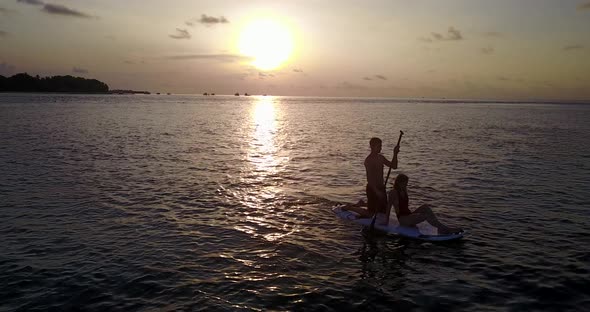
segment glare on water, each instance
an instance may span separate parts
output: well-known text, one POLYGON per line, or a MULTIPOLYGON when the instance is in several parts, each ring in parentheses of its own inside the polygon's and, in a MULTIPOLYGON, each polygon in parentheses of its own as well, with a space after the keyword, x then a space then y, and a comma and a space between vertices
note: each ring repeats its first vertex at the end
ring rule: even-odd
POLYGON ((286 225, 281 219, 281 215, 289 213, 290 209, 277 209, 281 190, 278 182, 289 157, 280 154, 282 142, 279 134, 280 130, 279 120, 280 112, 280 104, 275 97, 257 97, 251 104, 249 118, 243 121, 249 125, 245 128, 250 130, 246 154, 247 163, 242 174, 241 179, 244 185, 255 185, 255 188, 247 187, 240 192, 240 202, 246 208, 243 220, 245 224, 236 225, 234 228, 255 237, 260 235, 268 241, 274 241, 295 232, 297 227, 286 225), (259 233, 254 229, 266 228, 265 233, 259 233))
POLYGON ((252 104, 250 122, 253 127, 252 136, 250 142, 250 147, 248 151, 248 161, 255 166, 257 172, 263 176, 276 173, 278 161, 275 155, 278 149, 275 140, 275 136, 277 131, 276 110, 272 97, 260 97, 256 102, 252 104))

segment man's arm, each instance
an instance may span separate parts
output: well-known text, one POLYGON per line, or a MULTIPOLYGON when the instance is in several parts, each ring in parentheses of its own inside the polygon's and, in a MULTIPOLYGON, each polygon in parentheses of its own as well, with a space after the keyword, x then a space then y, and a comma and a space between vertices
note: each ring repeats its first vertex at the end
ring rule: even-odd
POLYGON ((397 169, 398 165, 398 153, 394 153, 394 155, 392 161, 387 160, 385 157, 386 156, 381 155, 382 160, 385 165, 392 168, 393 169, 397 169))
POLYGON ((393 158, 391 162, 387 160, 384 156, 380 155, 382 156, 382 160, 384 164, 393 169, 397 169, 398 165, 398 155, 400 147, 399 146, 395 146, 394 150, 394 154, 393 158))

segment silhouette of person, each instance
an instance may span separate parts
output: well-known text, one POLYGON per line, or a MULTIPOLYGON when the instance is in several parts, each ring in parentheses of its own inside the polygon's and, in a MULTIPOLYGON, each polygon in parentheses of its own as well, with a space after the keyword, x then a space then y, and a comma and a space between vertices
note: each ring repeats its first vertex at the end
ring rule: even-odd
POLYGON ((360 201, 356 204, 345 207, 341 209, 357 212, 362 218, 372 217, 376 213, 384 213, 385 215, 388 206, 387 197, 383 176, 383 170, 385 165, 393 169, 397 169, 398 163, 397 157, 399 152, 399 146, 394 147, 394 156, 391 162, 384 157, 381 153, 382 147, 382 140, 378 138, 374 137, 370 139, 369 143, 371 151, 364 161, 364 165, 366 170, 367 182, 366 188, 367 202, 367 209, 362 208, 364 202, 360 201))
POLYGON ((423 205, 413 211, 410 210, 408 206, 409 202, 407 187, 409 179, 407 175, 403 174, 399 174, 395 180, 393 188, 389 193, 389 202, 387 208, 387 219, 388 221, 392 205, 394 207, 397 218, 401 226, 413 227, 424 221, 426 221, 433 226, 437 228, 439 234, 448 234, 462 232, 461 228, 450 227, 440 222, 432 210, 430 205, 426 204, 423 205))

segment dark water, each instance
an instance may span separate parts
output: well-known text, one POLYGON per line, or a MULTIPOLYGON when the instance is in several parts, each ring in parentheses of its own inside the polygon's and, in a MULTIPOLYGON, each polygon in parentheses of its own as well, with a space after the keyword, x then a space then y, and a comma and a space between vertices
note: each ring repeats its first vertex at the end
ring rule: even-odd
POLYGON ((126 311, 183 310, 352 310, 585 311, 590 303, 590 105, 471 103, 413 103, 401 100, 261 97, 0 95, 0 311, 97 310, 126 311), (470 231, 462 241, 443 244, 424 243, 383 236, 365 236, 359 227, 338 220, 329 209, 337 202, 353 202, 364 196, 364 161, 372 135, 384 138, 384 152, 388 157, 400 130, 404 130, 399 170, 410 175, 411 209, 422 203, 432 203, 442 220, 470 231))

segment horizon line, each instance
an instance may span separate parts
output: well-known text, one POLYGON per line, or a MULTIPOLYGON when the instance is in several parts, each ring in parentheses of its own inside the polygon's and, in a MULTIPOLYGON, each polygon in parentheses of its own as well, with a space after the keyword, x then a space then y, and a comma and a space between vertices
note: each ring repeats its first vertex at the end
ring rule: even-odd
POLYGON ((139 92, 149 92, 149 94, 133 93, 118 94, 109 92, 114 90, 125 90, 123 89, 111 89, 106 93, 64 92, 6 92, 0 91, 0 95, 7 94, 40 94, 53 95, 57 94, 66 95, 133 95, 138 96, 161 95, 163 96, 178 95, 208 97, 215 97, 219 96, 224 97, 280 97, 301 98, 323 98, 346 99, 358 99, 362 100, 373 99, 378 99, 404 101, 410 101, 428 103, 464 103, 472 102, 476 103, 519 104, 590 104, 590 99, 494 99, 484 98, 480 99, 474 98, 457 98, 435 97, 405 97, 383 96, 329 96, 307 95, 276 95, 250 94, 246 96, 243 93, 238 96, 234 94, 225 94, 205 95, 201 93, 182 93, 160 92, 143 91, 129 90, 139 92))

